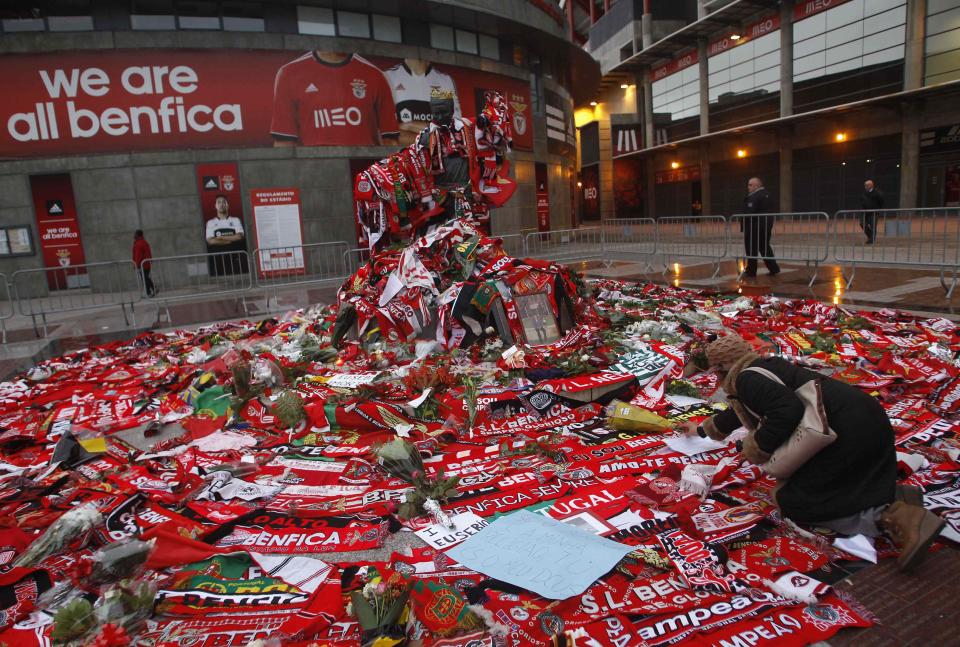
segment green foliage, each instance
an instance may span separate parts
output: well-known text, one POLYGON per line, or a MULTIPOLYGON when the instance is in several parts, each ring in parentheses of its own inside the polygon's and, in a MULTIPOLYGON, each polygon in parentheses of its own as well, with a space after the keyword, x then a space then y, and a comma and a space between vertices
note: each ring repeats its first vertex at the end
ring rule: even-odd
POLYGON ((56 644, 63 644, 82 636, 92 629, 96 623, 92 604, 84 598, 77 598, 63 607, 56 613, 51 637, 56 644))

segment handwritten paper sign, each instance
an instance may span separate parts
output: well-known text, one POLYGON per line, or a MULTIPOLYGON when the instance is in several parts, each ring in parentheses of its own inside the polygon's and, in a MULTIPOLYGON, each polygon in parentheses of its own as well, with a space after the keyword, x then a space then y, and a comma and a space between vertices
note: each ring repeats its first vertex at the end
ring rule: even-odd
POLYGON ((451 530, 440 524, 434 524, 415 533, 436 550, 445 550, 476 534, 489 525, 486 520, 471 512, 466 512, 450 518, 456 529, 451 530))
POLYGON ((521 510, 498 519, 482 530, 448 551, 447 555, 464 566, 489 576, 527 589, 549 599, 564 599, 583 593, 590 585, 616 565, 633 547, 602 538, 580 528, 554 520, 532 512, 521 510))

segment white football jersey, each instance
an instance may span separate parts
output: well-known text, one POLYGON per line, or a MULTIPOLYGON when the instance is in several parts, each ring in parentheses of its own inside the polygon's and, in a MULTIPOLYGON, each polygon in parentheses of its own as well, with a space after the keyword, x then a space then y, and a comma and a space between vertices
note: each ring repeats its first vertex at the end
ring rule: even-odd
POLYGON ((448 75, 437 70, 431 64, 427 69, 426 74, 416 76, 404 62, 384 71, 392 91, 397 113, 397 119, 400 124, 412 122, 429 122, 431 117, 430 102, 431 91, 433 87, 437 87, 454 92, 454 106, 455 116, 460 116, 460 105, 453 79, 448 75))

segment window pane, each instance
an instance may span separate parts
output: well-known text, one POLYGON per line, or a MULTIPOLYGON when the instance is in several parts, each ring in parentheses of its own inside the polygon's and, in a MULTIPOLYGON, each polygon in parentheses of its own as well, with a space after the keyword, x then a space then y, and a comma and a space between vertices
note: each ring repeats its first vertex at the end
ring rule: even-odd
POLYGON ((499 47, 499 42, 497 38, 483 34, 479 34, 479 54, 484 57, 498 60, 500 58, 499 47))
POLYGON ((394 42, 402 42, 401 22, 399 17, 374 14, 373 19, 374 39, 379 41, 394 42))
POLYGON ((50 31, 93 31, 93 20, 91 16, 50 16, 48 19, 48 26, 50 31))
POLYGON ((337 11, 337 23, 339 35, 347 37, 370 38, 370 28, 368 15, 360 13, 337 11))
POLYGON ((44 31, 44 23, 43 19, 3 19, 2 23, 4 32, 44 31))
POLYGON ((454 50, 454 33, 451 27, 441 25, 431 24, 431 46, 437 49, 454 50))
POLYGON ((141 15, 135 14, 131 16, 131 25, 134 30, 172 30, 176 29, 176 21, 174 15, 141 15))
POLYGON ((332 9, 302 6, 298 5, 297 9, 298 15, 298 31, 302 34, 330 36, 336 35, 332 9))
POLYGON ((478 54, 476 33, 458 29, 456 31, 456 47, 458 51, 473 54, 478 54))
POLYGON ((235 17, 223 16, 223 29, 229 31, 265 32, 265 22, 263 18, 235 17))
POLYGON ((180 28, 185 29, 220 30, 220 21, 219 17, 200 16, 185 16, 181 15, 178 19, 180 28))

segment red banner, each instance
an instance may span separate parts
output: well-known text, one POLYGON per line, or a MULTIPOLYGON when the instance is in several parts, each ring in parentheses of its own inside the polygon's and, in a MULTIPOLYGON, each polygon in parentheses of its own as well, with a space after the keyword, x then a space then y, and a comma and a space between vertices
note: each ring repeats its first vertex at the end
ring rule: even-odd
POLYGON ((698 62, 698 52, 695 50, 672 60, 666 64, 652 70, 652 80, 656 81, 664 78, 693 65, 698 62))
POLYGON ((513 110, 514 143, 518 149, 533 150, 529 82, 473 69, 433 65, 430 61, 392 59, 315 51, 305 53, 265 50, 111 50, 2 56, 0 79, 5 87, 17 89, 7 93, 0 116, 4 127, 0 135, 0 157, 13 158, 144 150, 292 145, 396 145, 399 130, 401 143, 408 142, 429 117, 429 93, 434 86, 455 90, 462 115, 476 116, 484 88, 502 92, 513 110))
POLYGON ((38 230, 44 266, 64 268, 61 270, 47 273, 48 286, 51 290, 85 287, 90 284, 85 268, 73 267, 86 263, 82 245, 70 175, 64 174, 30 176, 31 189, 38 226, 38 230))
POLYGON ((708 46, 708 57, 711 57, 722 52, 778 30, 780 27, 780 19, 779 14, 771 14, 751 24, 741 31, 736 32, 740 37, 736 40, 732 39, 729 35, 719 39, 710 42, 708 46))
POLYGON ((550 216, 549 193, 548 176, 546 164, 540 163, 535 164, 535 174, 537 205, 536 209, 537 215, 538 231, 550 231, 550 216))
POLYGON ((599 191, 600 187, 599 164, 581 168, 582 214, 583 220, 600 220, 601 216, 600 207, 600 196, 599 191))
POLYGON ((695 181, 700 179, 700 166, 692 166, 660 171, 655 172, 655 184, 662 184, 677 183, 688 181, 695 181))
POLYGON ((202 214, 205 227, 207 221, 217 216, 216 201, 217 197, 222 195, 226 198, 231 214, 243 220, 243 204, 237 164, 232 162, 222 163, 198 164, 196 168, 202 214))
POLYGON ((794 12, 794 21, 799 21, 850 1, 851 0, 808 0, 795 3, 794 12))

